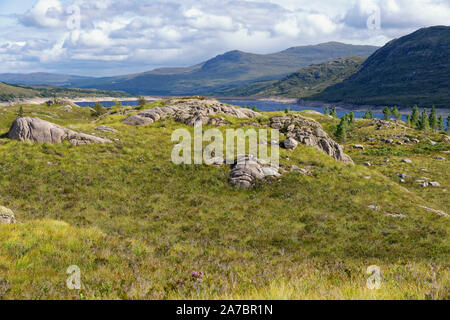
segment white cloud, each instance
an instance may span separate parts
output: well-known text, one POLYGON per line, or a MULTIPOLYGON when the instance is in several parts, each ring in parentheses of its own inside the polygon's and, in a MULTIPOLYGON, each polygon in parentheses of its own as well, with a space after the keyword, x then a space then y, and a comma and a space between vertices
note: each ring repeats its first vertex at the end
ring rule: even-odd
POLYGON ((279 51, 294 46, 319 43, 329 41, 340 41, 349 43, 382 45, 391 39, 404 35, 421 27, 447 23, 450 12, 450 2, 441 0, 323 0, 319 2, 307 0, 85 0, 38 0, 33 7, 18 17, 16 24, 8 23, 8 30, 0 29, 0 51, 3 64, 1 70, 9 68, 11 72, 24 71, 16 68, 26 65, 29 70, 55 70, 62 73, 77 73, 91 75, 130 73, 145 71, 154 67, 192 65, 229 50, 240 50, 258 53, 267 53, 279 51), (79 30, 66 27, 70 15, 66 8, 73 4, 79 6, 81 17, 79 30), (367 30, 367 19, 374 7, 381 8, 381 30, 367 30))

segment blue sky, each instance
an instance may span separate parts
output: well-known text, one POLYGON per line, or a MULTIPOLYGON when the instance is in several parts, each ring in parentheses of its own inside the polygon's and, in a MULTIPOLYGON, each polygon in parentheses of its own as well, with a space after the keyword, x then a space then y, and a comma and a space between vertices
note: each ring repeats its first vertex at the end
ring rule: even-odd
POLYGON ((280 51, 288 47, 334 41, 358 44, 384 45, 389 40, 402 36, 422 27, 447 24, 450 19, 450 0, 323 0, 319 1, 301 0, 72 0, 0 0, 0 72, 19 72, 24 73, 40 71, 97 76, 114 75, 141 72, 160 67, 186 66, 196 64, 224 52, 235 49, 257 53, 268 53, 280 51), (367 21, 373 22, 369 27, 367 21))

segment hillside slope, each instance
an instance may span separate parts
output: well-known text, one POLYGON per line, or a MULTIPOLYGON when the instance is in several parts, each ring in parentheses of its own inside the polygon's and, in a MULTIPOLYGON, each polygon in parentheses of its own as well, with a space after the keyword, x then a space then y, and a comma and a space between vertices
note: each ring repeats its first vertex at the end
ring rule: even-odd
MULTIPOLYGON (((286 168, 294 166, 305 169, 287 172, 280 178, 248 190, 235 189, 228 184, 229 166, 175 165, 170 159, 175 143, 170 140, 175 129, 184 128, 193 134, 194 128, 166 118, 146 126, 136 127, 123 124, 122 120, 130 116, 130 108, 116 108, 106 116, 96 119, 87 108, 75 108, 69 114, 59 106, 24 106, 24 114, 39 117, 65 127, 76 126, 78 132, 108 137, 114 143, 85 145, 24 143, 7 139, 6 135, 17 114, 19 105, 0 111, 0 205, 14 210, 18 224, 0 226, 0 299, 227 299, 449 299, 449 218, 426 210, 422 206, 449 212, 450 204, 447 191, 450 187, 449 160, 437 160, 449 146, 438 133, 429 133, 428 137, 440 143, 433 145, 418 131, 394 125, 378 129, 367 120, 356 120, 355 129, 350 132, 345 147, 355 161, 355 166, 346 165, 311 147, 301 144, 295 151, 280 150, 280 165, 286 168), (81 269, 81 290, 68 290, 66 269, 72 264, 81 269), (382 275, 380 290, 368 290, 367 267, 379 265, 382 275), (385 144, 381 139, 405 134, 420 139, 421 143, 385 144), (441 187, 422 188, 415 180, 420 178, 441 182, 441 187), (100 124, 116 129, 106 132, 95 130, 100 124), (404 183, 400 182, 399 172, 409 175, 404 183), (352 148, 355 143, 364 144, 365 150, 352 148), (405 156, 411 159, 411 163, 402 162, 405 156), (370 160, 372 167, 363 166, 370 160)), ((254 127, 245 119, 227 117, 229 124, 216 128, 224 133, 228 129, 260 127, 280 113, 263 113, 254 127)), ((340 120, 305 111, 300 114, 318 121, 331 137, 340 120)), ((147 104, 146 109, 164 106, 166 101, 147 104)))
POLYGON ((421 29, 407 36, 391 41, 368 58, 359 72, 345 81, 327 89, 323 92, 316 95, 310 99, 332 102, 344 102, 358 104, 384 104, 406 106, 417 104, 421 106, 430 106, 434 104, 438 107, 450 107, 450 26, 438 26, 421 29))
POLYGON ((56 97, 67 98, 94 97, 126 97, 131 95, 123 92, 92 89, 76 89, 45 87, 29 87, 7 84, 0 81, 0 102, 7 102, 35 98, 52 98, 56 97))
POLYGON ((12 84, 27 85, 38 85, 61 86, 71 86, 78 82, 83 81, 90 79, 90 77, 86 77, 70 75, 55 74, 49 73, 32 73, 24 74, 8 73, 0 74, 0 81, 12 84))
POLYGON ((310 65, 277 81, 255 82, 247 85, 222 91, 218 90, 213 94, 227 96, 243 96, 266 97, 304 98, 321 92, 328 87, 334 85, 343 81, 359 71, 365 59, 360 57, 351 57, 338 59, 333 61, 310 65))
POLYGON ((159 69, 145 73, 108 78, 94 79, 77 83, 76 87, 114 90, 120 90, 135 94, 184 95, 203 94, 234 87, 242 85, 252 81, 273 80, 279 79, 308 65, 350 56, 366 57, 373 53, 377 48, 372 46, 356 46, 333 42, 323 44, 291 48, 278 53, 265 55, 248 53, 240 51, 231 51, 195 66, 187 68, 179 68, 159 69))

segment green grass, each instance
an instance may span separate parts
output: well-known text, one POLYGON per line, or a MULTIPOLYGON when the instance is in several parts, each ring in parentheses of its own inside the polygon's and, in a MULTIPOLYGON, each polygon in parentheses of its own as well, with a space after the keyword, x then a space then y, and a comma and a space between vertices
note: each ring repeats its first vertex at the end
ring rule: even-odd
MULTIPOLYGON (((120 123, 126 116, 114 115, 94 123, 89 110, 76 107, 70 114, 56 107, 24 106, 25 115, 35 114, 44 119, 64 126, 73 125, 81 132, 95 133, 94 127, 104 123, 120 132, 95 134, 121 140, 108 145, 71 146, 67 143, 57 145, 26 143, 8 140, 5 136, 18 111, 17 105, 0 111, 0 170, 0 204, 14 210, 20 224, 0 227, 0 297, 7 299, 19 298, 34 299, 208 299, 213 298, 276 299, 448 299, 449 219, 423 210, 420 204, 449 212, 449 202, 444 189, 448 189, 448 160, 437 162, 434 158, 439 152, 433 149, 413 157, 414 165, 401 164, 400 158, 392 156, 390 164, 384 168, 385 155, 367 155, 349 148, 354 139, 373 133, 371 128, 355 129, 346 146, 357 165, 353 167, 340 163, 309 147, 301 146, 293 152, 281 150, 281 164, 312 168, 312 176, 304 176, 292 171, 275 183, 261 185, 252 190, 236 190, 227 184, 229 167, 177 166, 169 161, 173 144, 170 140, 172 130, 183 126, 168 119, 145 127, 131 127, 120 123), (424 166, 443 188, 425 190, 413 185, 400 185, 394 173, 401 170, 417 174, 424 166), (378 291, 368 290, 365 285, 369 265, 379 265, 383 273, 382 288, 378 291), (83 285, 81 291, 69 291, 65 285, 69 265, 80 266, 83 285), (204 272, 203 282, 190 277, 193 270, 204 272), (387 217, 385 213, 401 213, 407 217, 402 219, 387 217), (361 166, 368 158, 375 165, 370 168, 361 166), (369 210, 371 204, 379 205, 380 211, 369 210)), ((338 121, 317 115, 306 115, 320 121, 329 134, 338 121)), ((232 128, 246 121, 233 119, 232 128)))

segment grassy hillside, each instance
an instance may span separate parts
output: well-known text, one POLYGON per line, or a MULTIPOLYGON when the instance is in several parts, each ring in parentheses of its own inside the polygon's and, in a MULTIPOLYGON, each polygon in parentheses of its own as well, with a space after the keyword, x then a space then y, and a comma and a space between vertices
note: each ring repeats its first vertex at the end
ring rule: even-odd
POLYGON ((232 96, 276 97, 299 98, 308 97, 323 91, 328 87, 341 82, 359 71, 365 59, 360 57, 349 57, 318 64, 314 64, 304 68, 297 72, 293 73, 278 81, 258 82, 249 84, 241 87, 215 92, 217 95, 232 96))
POLYGON ((402 38, 392 41, 368 58, 359 72, 345 81, 332 87, 312 97, 311 99, 333 102, 344 102, 358 104, 363 104, 412 106, 416 104, 430 107, 433 103, 438 107, 450 107, 450 26, 440 26, 422 29, 402 38))
MULTIPOLYGON (((126 126, 120 122, 126 116, 112 115, 94 123, 89 110, 76 107, 70 114, 57 106, 23 106, 25 115, 32 115, 65 126, 72 125, 78 131, 114 139, 114 144, 73 147, 67 143, 57 145, 26 143, 8 140, 5 136, 18 111, 17 105, 0 111, 0 204, 13 209, 20 224, 0 226, 0 298, 129 299, 195 299, 218 298, 273 299, 449 299, 449 219, 423 209, 422 205, 449 212, 449 162, 436 160, 450 146, 444 143, 394 146, 389 150, 380 142, 363 143, 364 138, 377 134, 389 136, 402 133, 403 129, 378 130, 374 127, 363 127, 367 120, 358 120, 346 143, 346 150, 357 163, 354 167, 338 162, 312 148, 301 145, 294 151, 281 150, 281 164, 308 168, 312 175, 289 172, 278 181, 249 190, 236 190, 227 183, 229 168, 202 165, 176 166, 170 160, 172 148, 171 135, 175 128, 191 128, 167 119, 144 127, 126 126), (412 181, 399 184, 398 172, 404 172, 416 177, 426 176, 441 182, 442 188, 423 189, 412 181), (66 288, 67 267, 77 264, 81 270, 82 290, 72 292, 66 288), (381 290, 367 290, 367 267, 378 264, 382 271, 381 290), (101 123, 117 129, 119 133, 100 133, 94 129, 101 123), (365 144, 366 150, 354 150, 350 147, 356 142, 365 144), (414 164, 401 163, 403 156, 412 159, 414 164), (203 272, 203 278, 192 276, 192 271, 203 272), (370 210, 369 205, 377 205, 380 210, 370 210), (362 166, 367 161, 372 163, 371 167, 362 166), (391 214, 403 214, 401 219, 391 214)), ((317 119, 331 135, 339 120, 303 111, 305 116, 317 119)), ((238 128, 249 120, 230 118, 232 125, 219 129, 238 128)), ((424 140, 421 133, 408 129, 406 133, 424 140)), ((263 114, 259 120, 262 124, 271 116, 281 113, 263 114)), ((440 134, 429 134, 430 139, 440 141, 440 134)), ((147 104, 148 108, 165 102, 147 104)))
POLYGON ((35 97, 39 95, 39 91, 28 88, 12 85, 7 84, 0 82, 0 101, 11 101, 17 99, 22 99, 31 98, 35 97))
POLYGON ((47 87, 49 88, 27 87, 7 84, 0 82, 0 101, 11 101, 23 99, 37 98, 44 98, 63 97, 68 98, 91 97, 100 97, 104 96, 111 97, 123 97, 132 96, 126 93, 114 91, 91 89, 75 89, 55 88, 47 87))
POLYGON ((372 46, 356 46, 333 42, 313 46, 295 47, 278 53, 265 55, 248 53, 240 51, 231 51, 192 67, 186 68, 179 68, 159 69, 145 73, 108 78, 87 80, 76 84, 76 87, 126 91, 135 94, 182 95, 204 94, 228 89, 243 85, 249 82, 279 79, 308 65, 350 56, 357 56, 366 57, 373 53, 377 48, 372 46))

